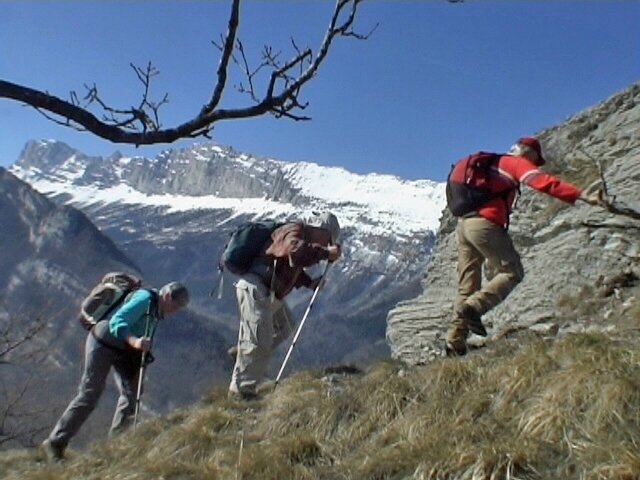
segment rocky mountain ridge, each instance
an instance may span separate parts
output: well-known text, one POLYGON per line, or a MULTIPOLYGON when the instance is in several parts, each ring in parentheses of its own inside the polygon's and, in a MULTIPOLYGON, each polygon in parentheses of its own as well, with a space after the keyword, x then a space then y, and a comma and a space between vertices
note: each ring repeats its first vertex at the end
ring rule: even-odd
MULTIPOLYGON (((488 343, 521 329, 533 330, 543 335, 553 335, 586 330, 616 328, 606 322, 614 312, 623 316, 637 303, 640 253, 640 226, 637 220, 621 215, 615 215, 600 207, 592 207, 579 202, 573 207, 525 187, 511 221, 510 232, 525 267, 525 278, 502 304, 485 315, 484 321, 489 329, 488 343)), ((570 118, 562 124, 539 133, 547 161, 545 170, 590 191, 602 188, 601 171, 611 196, 628 207, 640 210, 640 84, 636 84, 605 101, 570 118)), ((411 300, 401 302, 388 315, 387 338, 393 356, 410 364, 428 363, 442 354, 443 338, 450 321, 453 303, 457 291, 456 262, 455 219, 445 210, 437 238, 433 256, 424 280, 421 294, 411 300)), ((472 335, 470 342, 482 347, 485 341, 472 335)))

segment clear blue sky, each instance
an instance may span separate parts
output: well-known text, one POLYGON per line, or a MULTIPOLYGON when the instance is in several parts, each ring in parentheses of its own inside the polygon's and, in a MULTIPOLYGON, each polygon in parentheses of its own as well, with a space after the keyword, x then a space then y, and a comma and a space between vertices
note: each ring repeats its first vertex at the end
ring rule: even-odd
MULTIPOLYGON (((367 42, 339 38, 319 74, 307 87, 302 97, 312 103, 306 112, 314 118, 309 123, 266 118, 218 123, 213 141, 247 152, 291 161, 302 160, 343 167, 358 173, 390 173, 406 178, 444 179, 452 162, 470 151, 507 149, 518 136, 529 135, 555 124, 640 80, 640 1, 490 2, 468 0, 460 5, 439 1, 372 0, 362 4, 356 26, 363 33, 379 22, 379 27, 367 42)), ((82 91, 83 83, 96 83, 105 98, 122 107, 137 103, 141 90, 128 63, 144 65, 150 60, 161 72, 153 87, 157 98, 168 91, 171 102, 164 110, 164 126, 174 126, 192 117, 211 95, 219 53, 210 43, 226 30, 230 1, 12 1, 0 0, 0 78, 44 90, 67 99, 69 90, 82 91)), ((300 46, 318 47, 333 7, 333 1, 245 1, 241 10, 240 37, 254 58, 265 43, 281 49, 286 59, 293 55, 288 39, 292 35, 300 46)), ((0 98, 0 166, 14 163, 27 139, 57 138, 91 155, 109 155, 115 150, 152 157, 170 145, 136 148, 118 145, 53 124, 32 110, 0 98)), ((226 107, 245 105, 250 100, 229 90, 222 103, 226 107)))

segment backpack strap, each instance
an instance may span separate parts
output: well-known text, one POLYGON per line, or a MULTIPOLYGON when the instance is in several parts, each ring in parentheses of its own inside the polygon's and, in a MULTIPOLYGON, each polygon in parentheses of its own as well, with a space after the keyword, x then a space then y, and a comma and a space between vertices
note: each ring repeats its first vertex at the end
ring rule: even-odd
MULTIPOLYGON (((505 204, 505 209, 507 213, 507 222, 505 226, 505 230, 508 230, 510 223, 510 216, 521 194, 520 183, 514 179, 503 174, 498 170, 498 174, 507 179, 513 181, 513 187, 504 191, 502 194, 502 197, 505 204), (515 197, 513 203, 509 204, 509 195, 515 191, 515 197)), ((509 156, 509 154, 500 154, 500 156, 509 156)))
POLYGON ((150 293, 151 297, 148 308, 146 314, 157 321, 164 317, 160 315, 159 307, 159 303, 160 297, 158 292, 154 289, 143 289, 150 293))
POLYGON ((510 219, 510 215, 521 192, 519 183, 503 173, 499 171, 499 161, 504 156, 510 155, 506 153, 496 153, 490 164, 489 168, 493 169, 497 175, 514 183, 512 187, 496 193, 488 201, 500 198, 503 200, 507 214, 507 222, 504 229, 509 229, 510 219), (514 190, 516 194, 513 204, 509 204, 509 197, 514 190))

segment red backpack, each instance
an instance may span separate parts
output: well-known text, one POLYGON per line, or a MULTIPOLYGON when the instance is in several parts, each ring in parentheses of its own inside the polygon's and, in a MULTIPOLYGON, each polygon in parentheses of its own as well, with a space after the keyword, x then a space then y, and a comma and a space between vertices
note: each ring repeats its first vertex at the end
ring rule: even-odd
POLYGON ((478 152, 459 160, 452 168, 447 179, 446 190, 447 205, 453 216, 460 217, 477 210, 490 201, 496 198, 503 197, 506 201, 509 193, 518 188, 518 184, 498 171, 498 161, 504 154, 484 152, 478 152))

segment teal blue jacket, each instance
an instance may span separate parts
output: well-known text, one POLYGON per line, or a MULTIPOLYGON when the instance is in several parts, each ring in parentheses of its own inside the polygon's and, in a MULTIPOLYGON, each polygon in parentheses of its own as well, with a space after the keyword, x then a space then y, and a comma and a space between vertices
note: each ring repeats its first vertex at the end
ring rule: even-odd
POLYGON ((124 341, 131 335, 138 337, 142 337, 147 336, 152 337, 159 319, 158 316, 157 307, 151 306, 153 297, 151 291, 144 289, 140 289, 133 293, 117 311, 113 315, 109 321, 109 330, 112 335, 117 338, 124 341), (147 323, 147 316, 149 316, 148 330, 145 331, 147 323))

